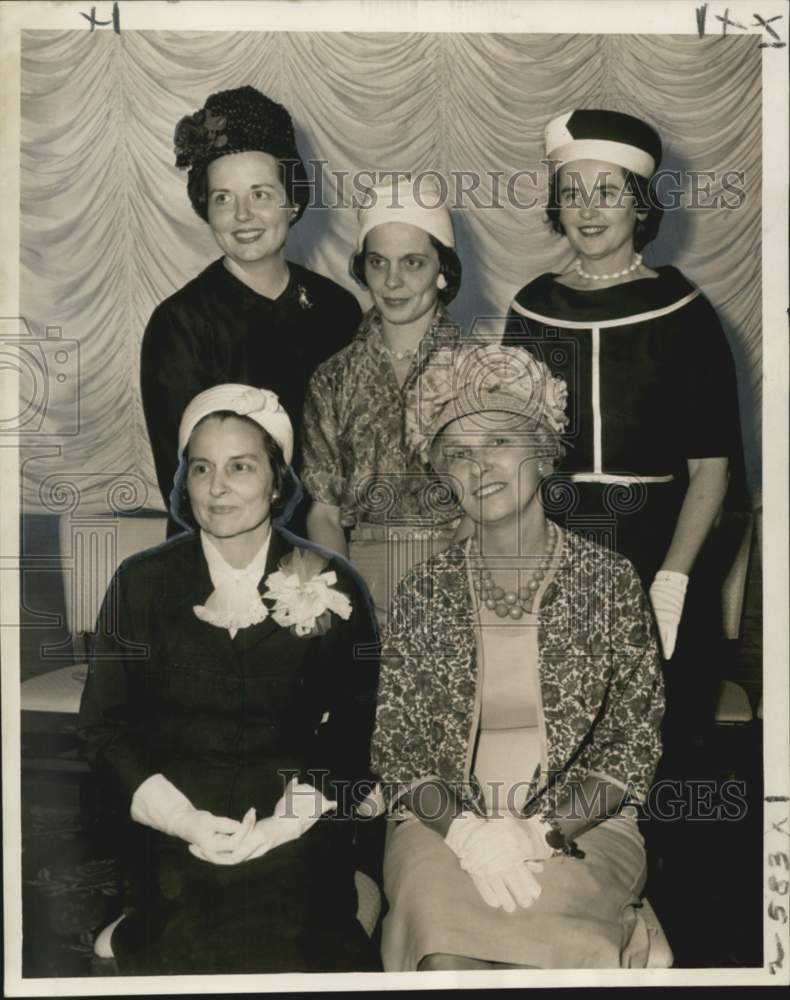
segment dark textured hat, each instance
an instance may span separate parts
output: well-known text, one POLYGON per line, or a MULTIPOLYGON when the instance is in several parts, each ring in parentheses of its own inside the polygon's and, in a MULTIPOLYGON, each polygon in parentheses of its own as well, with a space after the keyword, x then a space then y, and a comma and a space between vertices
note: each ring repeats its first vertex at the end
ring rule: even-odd
POLYGON ((206 100, 204 108, 180 120, 175 130, 174 145, 177 168, 189 170, 187 190, 194 211, 207 222, 206 182, 206 167, 213 161, 225 155, 251 151, 267 153, 279 161, 282 180, 288 199, 297 209, 293 222, 298 221, 309 202, 310 186, 296 143, 293 123, 287 109, 250 86, 215 93, 206 100))
POLYGON ((256 151, 267 153, 279 160, 300 160, 292 121, 287 109, 250 86, 219 92, 210 96, 202 109, 181 119, 176 127, 174 141, 177 167, 182 169, 203 166, 221 156, 239 152, 256 151))
POLYGON ((663 155, 661 140, 656 130, 645 121, 621 112, 597 109, 578 109, 551 120, 546 128, 546 154, 548 158, 559 163, 582 159, 596 159, 617 164, 632 172, 648 178, 655 172, 663 155))

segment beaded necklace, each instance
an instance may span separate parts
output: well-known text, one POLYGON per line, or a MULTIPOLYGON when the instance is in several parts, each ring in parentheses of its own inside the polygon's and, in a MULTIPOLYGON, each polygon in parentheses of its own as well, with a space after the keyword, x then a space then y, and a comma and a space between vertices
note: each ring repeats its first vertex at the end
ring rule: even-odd
POLYGON ((608 280, 625 276, 634 271, 642 264, 642 254, 636 253, 630 266, 620 271, 609 274, 600 274, 602 275, 591 274, 583 270, 581 259, 579 257, 575 262, 575 267, 579 275, 589 280, 598 281, 608 280))
MULTIPOLYGON (((506 590, 497 584, 489 569, 473 572, 473 582, 475 591, 486 608, 495 612, 498 617, 518 620, 531 611, 535 596, 554 558, 559 540, 559 530, 552 521, 547 521, 548 536, 546 549, 537 567, 532 570, 528 582, 519 586, 518 591, 506 590)), ((479 551, 474 540, 470 550, 471 555, 479 560, 479 551)))
POLYGON ((396 351, 385 343, 382 335, 381 342, 383 348, 391 357, 397 361, 403 361, 414 357, 417 352, 417 348, 404 349, 403 351, 396 351))

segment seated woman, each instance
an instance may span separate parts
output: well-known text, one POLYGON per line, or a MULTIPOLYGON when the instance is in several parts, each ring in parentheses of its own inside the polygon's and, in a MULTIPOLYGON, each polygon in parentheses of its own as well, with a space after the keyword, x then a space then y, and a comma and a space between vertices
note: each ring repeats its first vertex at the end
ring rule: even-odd
POLYGON ((136 823, 134 907, 113 929, 109 948, 122 974, 376 970, 379 959, 355 916, 357 908, 349 815, 370 787, 368 758, 377 683, 377 661, 370 658, 375 628, 366 598, 347 567, 271 528, 271 515, 285 502, 294 437, 290 421, 273 392, 228 383, 200 393, 186 408, 179 429, 179 465, 172 511, 182 523, 199 528, 125 560, 114 577, 103 606, 79 718, 79 731, 86 757, 116 792, 136 823))
POLYGON ((372 293, 373 305, 364 318, 353 342, 318 367, 310 380, 304 411, 304 485, 313 502, 306 521, 310 539, 349 558, 364 578, 372 596, 379 621, 383 623, 395 583, 417 557, 424 558, 450 542, 457 517, 456 501, 405 447, 405 424, 410 395, 418 376, 437 349, 459 344, 463 333, 445 308, 460 288, 461 266, 455 251, 452 220, 436 184, 403 177, 395 189, 391 183, 371 190, 358 215, 358 244, 350 262, 353 275, 372 293))
POLYGON ((384 864, 384 885, 390 908, 382 930, 385 971, 509 967, 570 968, 645 964, 647 947, 636 948, 637 905, 645 876, 645 848, 637 827, 634 805, 645 799, 660 752, 659 726, 663 710, 662 673, 648 602, 631 564, 624 558, 546 520, 538 486, 560 456, 566 389, 542 364, 518 348, 470 344, 426 369, 412 440, 451 481, 476 533, 413 569, 398 585, 384 642, 372 763, 392 815, 384 864))

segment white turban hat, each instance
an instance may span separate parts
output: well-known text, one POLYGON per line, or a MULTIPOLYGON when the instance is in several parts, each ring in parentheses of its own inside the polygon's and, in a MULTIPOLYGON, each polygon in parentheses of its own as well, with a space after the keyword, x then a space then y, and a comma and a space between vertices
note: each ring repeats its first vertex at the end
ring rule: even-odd
POLYGON ((290 465, 293 455, 293 427, 276 394, 268 390, 241 384, 222 384, 203 391, 188 404, 181 418, 178 443, 179 457, 183 455, 192 432, 200 420, 218 411, 229 411, 251 419, 268 432, 281 448, 286 462, 290 465))

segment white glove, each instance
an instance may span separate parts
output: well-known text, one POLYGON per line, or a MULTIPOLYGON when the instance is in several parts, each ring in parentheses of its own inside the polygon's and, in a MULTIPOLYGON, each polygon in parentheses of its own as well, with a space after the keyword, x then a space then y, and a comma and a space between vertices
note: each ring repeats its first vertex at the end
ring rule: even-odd
POLYGON ((233 848, 207 851, 194 843, 190 848, 191 853, 202 860, 218 864, 232 865, 260 857, 275 847, 298 838, 313 826, 323 814, 336 808, 337 803, 326 799, 319 790, 308 784, 299 783, 293 778, 284 794, 276 804, 272 816, 255 822, 255 809, 249 809, 241 824, 242 832, 239 838, 235 838, 233 848))
MULTIPOLYGON (((532 873, 542 870, 542 864, 532 858, 535 850, 534 835, 530 829, 519 829, 526 821, 507 816, 484 819, 469 812, 465 812, 451 822, 444 841, 458 857, 461 868, 469 874, 483 900, 490 906, 513 913, 517 907, 528 908, 538 897, 542 889, 532 873)), ((552 853, 547 844, 547 856, 552 853)))
POLYGON ((209 812, 195 809, 191 802, 163 774, 155 774, 148 778, 137 788, 132 799, 130 813, 133 820, 169 835, 177 837, 208 852, 227 850, 235 846, 242 831, 242 826, 238 821, 216 816, 209 812))
POLYGON ((682 614, 688 582, 688 575, 671 571, 658 571, 650 588, 649 594, 658 626, 664 658, 668 661, 673 656, 678 628, 682 614))

